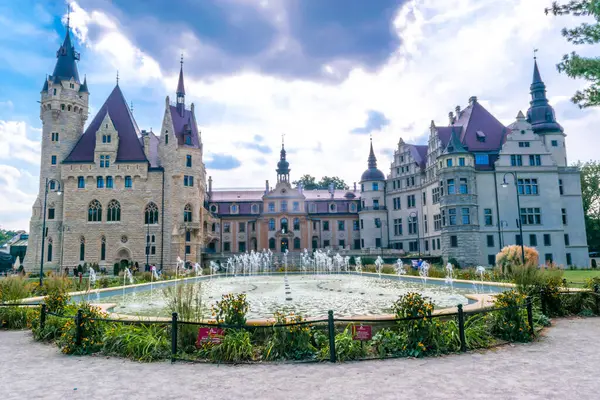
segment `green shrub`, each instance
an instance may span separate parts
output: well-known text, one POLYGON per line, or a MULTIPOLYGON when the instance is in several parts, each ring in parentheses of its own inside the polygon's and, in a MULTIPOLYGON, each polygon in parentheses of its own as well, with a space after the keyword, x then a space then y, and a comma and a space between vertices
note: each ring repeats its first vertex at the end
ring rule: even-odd
POLYGON ((465 324, 465 338, 467 349, 472 349, 487 348, 495 341, 491 331, 492 329, 488 320, 484 314, 476 314, 466 319, 465 324))
POLYGON ((212 308, 213 316, 215 317, 218 324, 234 325, 241 326, 246 324, 246 315, 249 309, 249 305, 246 299, 246 294, 226 294, 222 296, 221 301, 217 301, 212 308))
POLYGON ((143 362, 149 362, 169 358, 170 354, 170 336, 166 326, 162 326, 157 324, 141 325, 132 325, 120 323, 116 323, 107 326, 102 339, 103 344, 102 351, 104 354, 124 357, 143 362))
MULTIPOLYGON (((347 325, 342 333, 338 333, 335 337, 335 343, 336 357, 338 362, 341 362, 363 358, 367 355, 367 347, 365 346, 359 341, 353 339, 351 331, 351 325, 347 325)), ((330 357, 330 352, 329 345, 321 348, 319 352, 319 360, 328 360, 330 357)))
MULTIPOLYGON (((311 342, 311 329, 309 324, 303 325, 292 325, 284 327, 273 327, 267 340, 264 351, 264 357, 266 360, 287 359, 298 360, 313 357, 316 350, 311 342)), ((275 312, 275 321, 274 325, 280 325, 305 322, 301 316, 294 315, 288 316, 279 312, 275 312)))
POLYGON ((434 305, 429 300, 418 293, 412 292, 402 296, 394 303, 392 308, 395 314, 397 319, 420 317, 425 318, 405 321, 398 321, 399 333, 406 337, 405 349, 403 350, 407 356, 419 357, 429 353, 437 353, 441 351, 440 344, 440 324, 439 320, 433 321, 431 317, 434 310, 434 305))
MULTIPOLYGON (((201 282, 193 284, 184 284, 180 283, 175 286, 170 286, 164 289, 163 292, 167 302, 167 306, 172 313, 177 312, 179 320, 190 322, 202 322, 203 318, 202 289, 201 282)), ((179 348, 187 352, 194 351, 198 332, 198 327, 194 325, 180 325, 178 333, 178 342, 179 348)))
POLYGON ((489 313, 492 323, 492 333, 501 339, 513 342, 528 342, 532 340, 530 333, 530 328, 527 319, 527 313, 525 308, 521 308, 525 305, 526 296, 513 290, 501 293, 496 296, 495 307, 498 308, 506 308, 506 309, 489 313))
POLYGON ((107 323, 96 321, 91 321, 92 318, 105 318, 108 316, 98 308, 87 303, 82 303, 75 306, 70 306, 65 310, 65 314, 72 315, 73 307, 77 307, 82 310, 83 321, 81 326, 82 330, 82 340, 79 346, 76 342, 76 328, 75 319, 69 319, 65 324, 61 335, 57 342, 63 353, 80 355, 98 352, 102 347, 102 338, 104 334, 104 327, 107 323))
POLYGON ((12 330, 17 330, 29 328, 34 317, 35 310, 31 307, 15 306, 2 306, 0 309, 0 328, 12 330))
POLYGON ((394 266, 390 265, 383 265, 381 269, 381 273, 388 274, 396 274, 396 270, 395 270, 394 266))
POLYGON ((45 303, 47 307, 47 311, 57 314, 62 315, 67 305, 70 301, 70 296, 67 292, 65 288, 58 286, 54 286, 49 289, 47 294, 44 299, 44 303, 45 303))
POLYGON ((405 338, 396 332, 388 328, 382 329, 373 336, 371 344, 373 348, 379 357, 383 358, 387 356, 395 356, 403 354, 405 350, 405 338))
POLYGON ((600 276, 594 276, 594 277, 586 279, 584 286, 585 288, 594 290, 597 284, 599 288, 600 286, 600 276))
POLYGON ((238 362, 250 360, 252 359, 253 351, 253 347, 251 343, 249 331, 241 329, 227 329, 220 344, 210 346, 210 350, 209 355, 211 360, 218 362, 238 362))
POLYGON ((0 279, 0 303, 15 303, 24 298, 30 297, 34 286, 29 282, 27 278, 21 275, 14 275, 0 279))

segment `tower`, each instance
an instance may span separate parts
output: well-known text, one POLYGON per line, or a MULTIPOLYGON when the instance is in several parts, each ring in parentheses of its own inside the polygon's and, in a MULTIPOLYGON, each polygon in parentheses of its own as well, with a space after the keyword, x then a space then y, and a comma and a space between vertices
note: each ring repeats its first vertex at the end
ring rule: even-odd
POLYGON ((556 120, 555 113, 546 96, 546 88, 544 83, 541 78, 536 58, 534 56, 534 62, 533 79, 530 88, 531 97, 530 106, 527 112, 527 121, 531 124, 533 132, 541 136, 546 146, 551 152, 558 166, 563 167, 567 166, 565 135, 563 128, 556 120))
POLYGON ((280 160, 277 165, 277 182, 279 183, 284 182, 289 183, 289 176, 290 172, 289 163, 286 159, 286 152, 284 147, 283 136, 282 138, 282 147, 280 153, 280 160))
POLYGON ((42 122, 42 130, 40 176, 38 196, 34 204, 30 225, 29 248, 24 264, 27 269, 36 269, 40 262, 41 250, 41 231, 43 222, 42 213, 46 186, 48 186, 45 241, 45 261, 51 269, 61 261, 55 255, 62 241, 63 199, 57 194, 58 186, 64 186, 61 180, 61 163, 69 154, 79 139, 88 116, 88 107, 89 93, 86 79, 81 83, 77 65, 80 55, 75 49, 71 41, 69 24, 67 24, 65 38, 56 53, 57 60, 52 75, 46 76, 41 93, 40 110, 40 118, 42 122))
POLYGON ((361 175, 361 208, 359 213, 360 223, 361 248, 383 247, 387 247, 388 239, 388 234, 387 213, 385 203, 385 177, 382 171, 377 168, 377 160, 375 156, 371 139, 368 161, 368 169, 361 175))

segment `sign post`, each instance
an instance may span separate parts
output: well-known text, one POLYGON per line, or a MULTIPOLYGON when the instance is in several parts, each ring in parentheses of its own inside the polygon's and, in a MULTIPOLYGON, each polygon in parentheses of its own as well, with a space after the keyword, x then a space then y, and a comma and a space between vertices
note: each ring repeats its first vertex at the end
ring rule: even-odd
POLYGON ((362 325, 353 325, 352 330, 353 336, 353 340, 367 341, 372 339, 372 326, 368 325, 364 325, 360 324, 362 325))
POLYGON ((201 347, 202 344, 206 343, 217 344, 221 343, 224 335, 224 331, 222 328, 204 327, 200 327, 198 333, 198 338, 196 343, 196 347, 201 347))

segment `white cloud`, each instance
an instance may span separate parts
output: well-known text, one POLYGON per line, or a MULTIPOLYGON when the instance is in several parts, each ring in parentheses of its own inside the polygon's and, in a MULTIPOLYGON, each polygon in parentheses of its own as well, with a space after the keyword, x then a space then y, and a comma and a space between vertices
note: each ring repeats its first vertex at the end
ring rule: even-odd
POLYGON ((26 172, 11 166, 0 164, 0 225, 5 229, 29 229, 29 218, 31 214, 31 209, 36 197, 34 186, 37 178, 26 172))
MULTIPOLYGON (((8 121, 0 120, 0 142, 3 146, 0 146, 0 160, 19 160, 36 165, 40 164, 40 142, 32 140, 27 137, 27 124, 22 121, 8 121)), ((42 130, 32 128, 28 128, 32 131, 36 131, 38 135, 42 130)))

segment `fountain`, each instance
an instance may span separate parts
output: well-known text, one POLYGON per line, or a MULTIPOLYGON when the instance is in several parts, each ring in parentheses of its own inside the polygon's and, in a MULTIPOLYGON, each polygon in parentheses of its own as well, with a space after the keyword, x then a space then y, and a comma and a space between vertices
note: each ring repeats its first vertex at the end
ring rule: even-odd
POLYGON ((375 261, 376 270, 380 278, 381 278, 381 269, 382 271, 383 260, 381 256, 380 257, 379 255, 375 261))
POLYGON ((176 262, 176 275, 175 279, 178 279, 179 271, 179 270, 182 266, 185 267, 184 262, 178 255, 176 262))
POLYGON ((424 285, 427 283, 427 280, 430 266, 429 265, 426 261, 424 261, 421 264, 420 268, 419 266, 419 274, 422 280, 424 285))
POLYGON ((289 250, 287 249, 285 249, 283 256, 283 260, 284 266, 285 274, 287 277, 288 261, 288 256, 289 250))
POLYGON ((484 266, 478 266, 476 269, 476 274, 478 274, 480 278, 481 282, 482 280, 483 282, 486 271, 484 266))
POLYGON ((450 284, 451 287, 453 287, 453 266, 452 264, 448 262, 446 265, 445 269, 446 273, 445 279, 445 283, 450 284))
POLYGON ((400 258, 396 260, 395 266, 396 274, 400 276, 406 274, 406 270, 404 268, 402 260, 400 258))
POLYGON ((362 274, 363 270, 362 269, 362 262, 361 257, 355 257, 355 270, 357 273, 362 274))
POLYGON ((123 277, 123 299, 125 299, 125 287, 127 283, 128 280, 130 284, 134 284, 134 280, 131 272, 129 268, 125 267, 123 277))
POLYGON ((203 273, 202 269, 199 263, 196 262, 194 265, 194 269, 196 276, 201 276, 203 273))
POLYGON ((95 271, 91 266, 89 269, 89 275, 88 288, 88 292, 91 288, 91 287, 95 285, 96 281, 96 275, 95 271))

